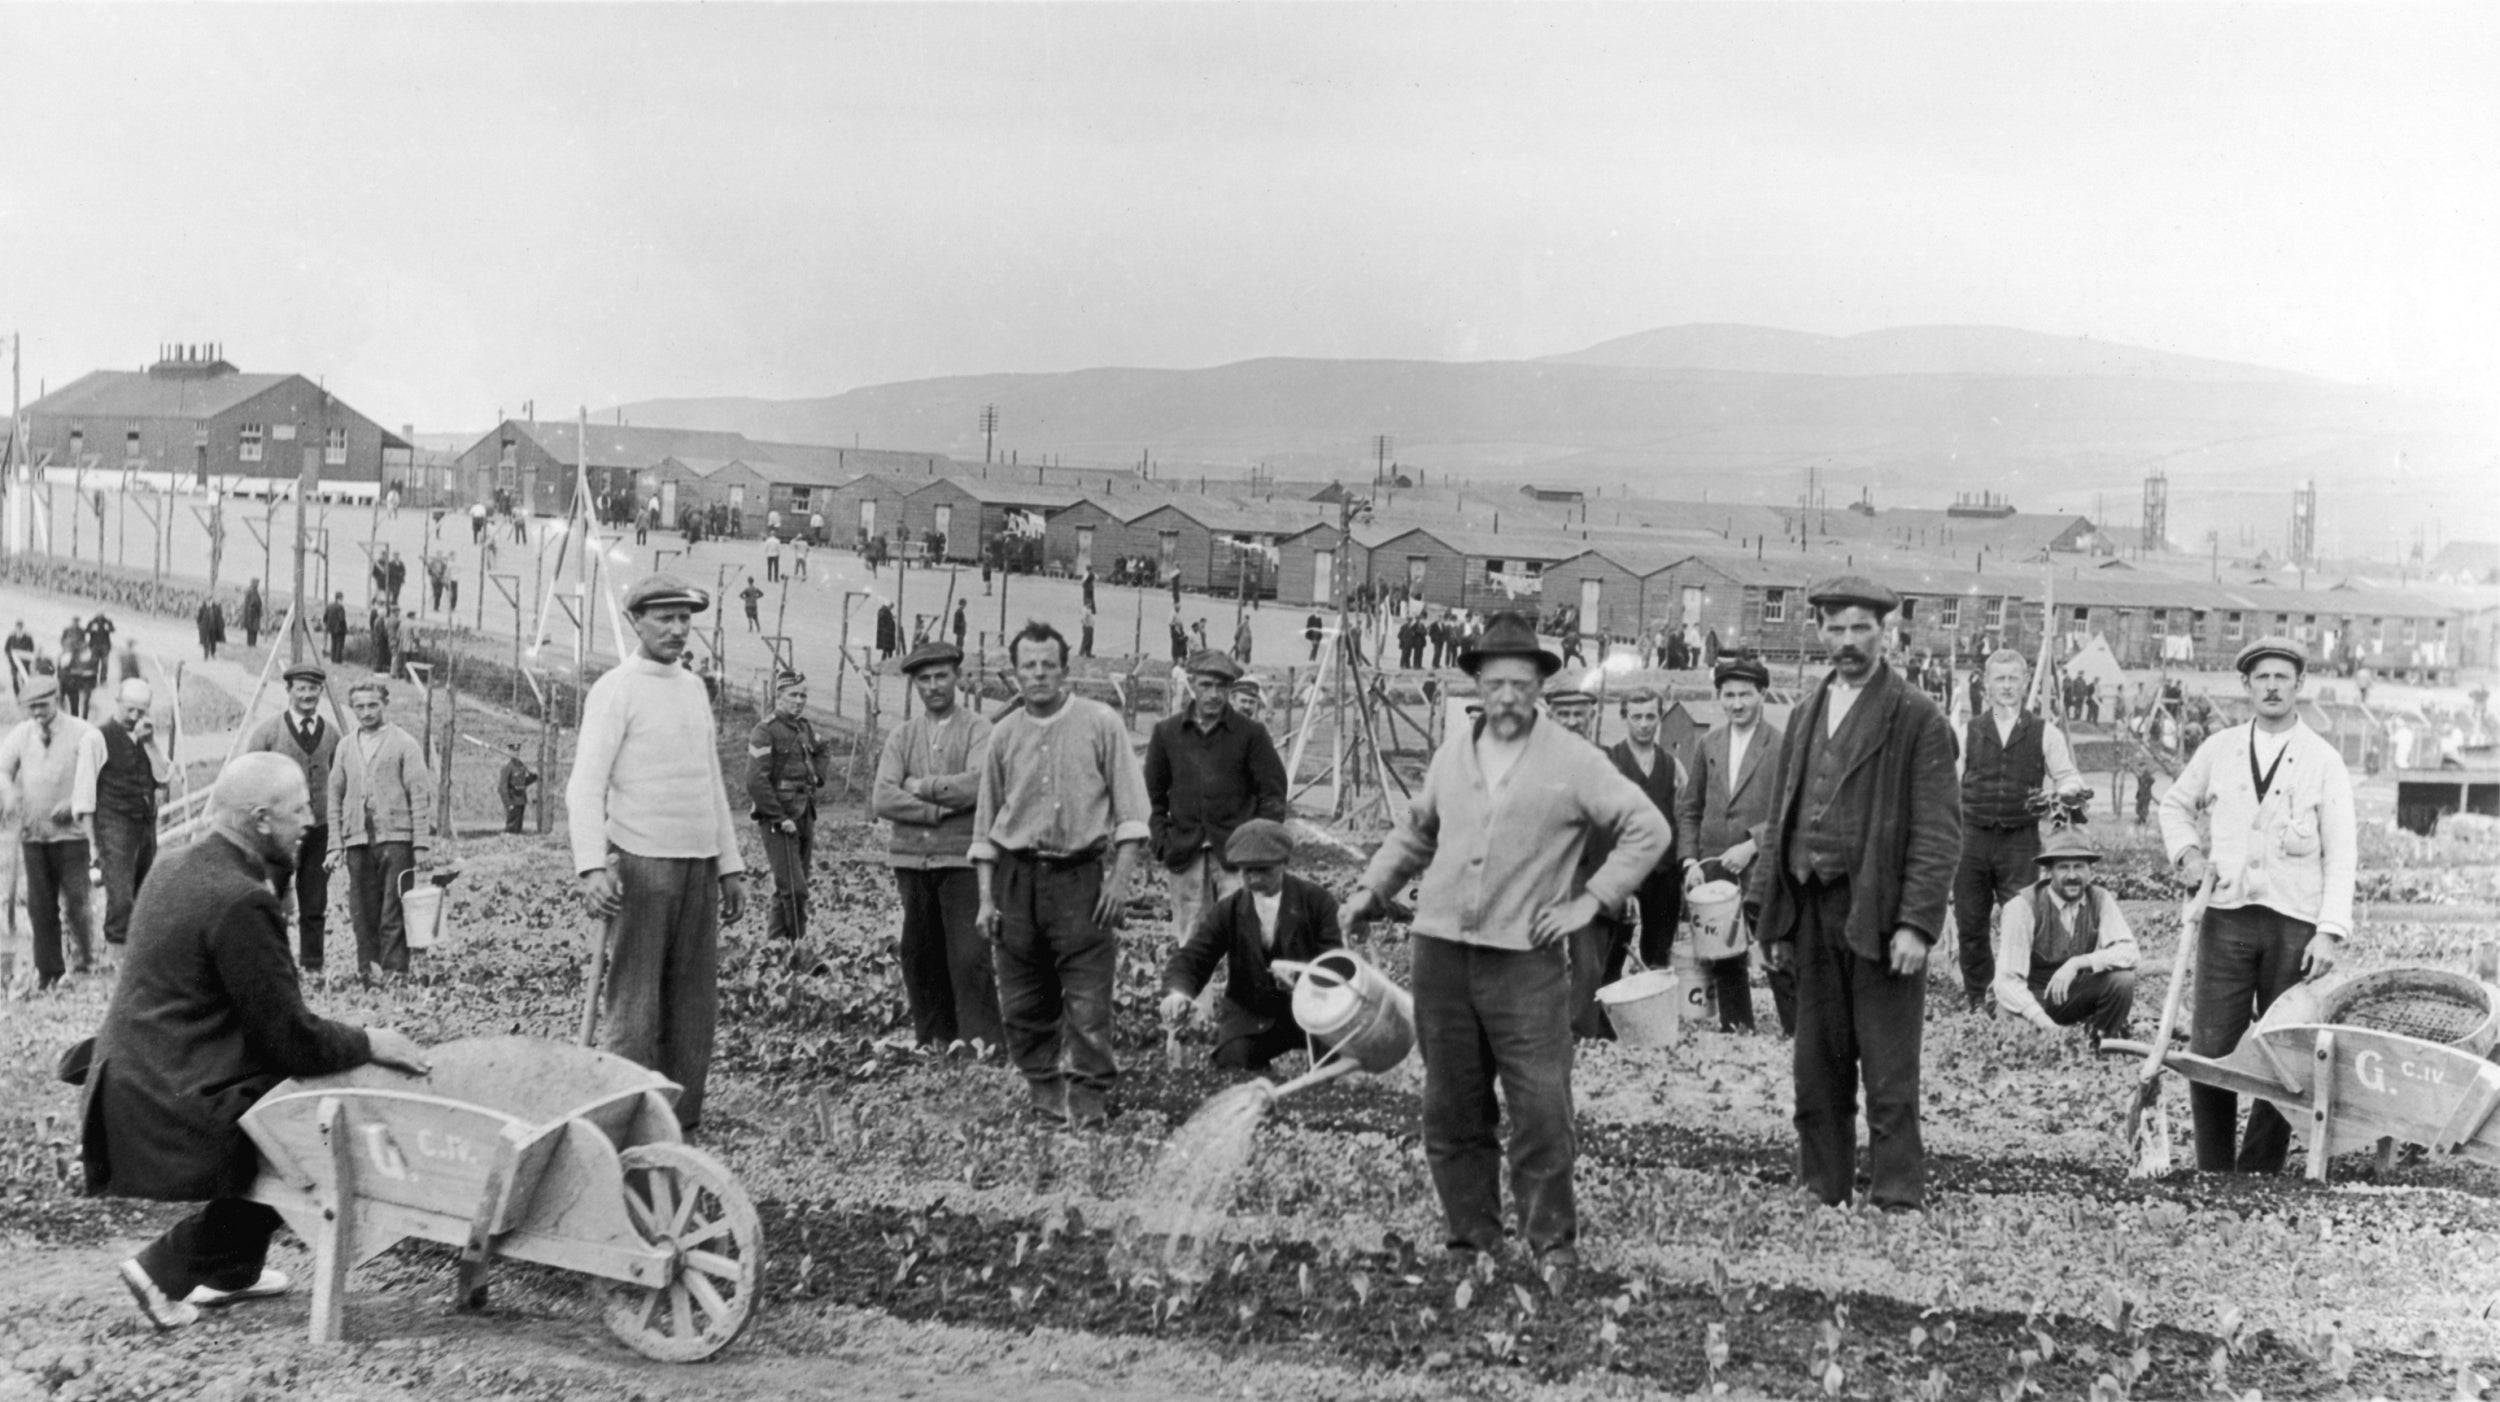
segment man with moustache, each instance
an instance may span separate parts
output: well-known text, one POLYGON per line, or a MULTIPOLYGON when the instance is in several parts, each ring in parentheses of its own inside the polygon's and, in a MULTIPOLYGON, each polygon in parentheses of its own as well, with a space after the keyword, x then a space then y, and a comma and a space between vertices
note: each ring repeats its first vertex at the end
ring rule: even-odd
POLYGON ((1117 925, 1149 833, 1150 812, 1143 772, 1118 712, 1068 690, 1066 638, 1047 624, 1032 621, 1009 644, 1023 705, 996 721, 981 769, 970 852, 978 887, 978 923, 990 939, 1007 1050, 1026 1079, 1035 1115, 1075 1128, 1101 1127, 1111 1115, 1109 1095, 1118 1071, 1111 1045, 1112 996, 1117 959, 1117 925))
POLYGON ((942 1050, 961 1040, 998 1050, 1004 1047, 991 952, 980 922, 978 888, 970 855, 980 779, 993 725, 960 699, 961 650, 951 643, 933 640, 914 649, 900 665, 921 704, 919 712, 891 733, 884 743, 872 791, 874 813, 891 824, 890 856, 902 909, 899 953, 907 1005, 917 1046, 942 1050))
POLYGON ((1750 896, 1767 962, 1797 969, 1799 1006, 1794 1058, 1800 1179, 1826 1205, 1846 1204, 1856 1183, 1856 1082, 1862 1074, 1866 1089, 1872 1204, 1891 1211, 1923 1208, 1924 1162, 1919 1120, 1919 1068, 1927 952, 1940 933, 1962 836, 1951 726, 1939 709, 1884 661, 1886 622, 1900 602, 1892 590, 1862 577, 1844 576, 1818 582, 1807 594, 1834 669, 1795 711, 1780 753, 1768 847, 1756 865, 1750 896))
POLYGON ((1953 900, 1964 994, 1970 1012, 1991 1011, 1995 971, 1991 940, 1996 911, 2033 883, 2041 838, 2039 820, 2028 804, 2044 783, 2060 794, 2080 792, 2085 786, 2062 730, 2023 705, 2031 668, 2020 653, 2004 648, 1987 658, 1983 673, 1988 709, 1971 717, 1960 738, 1963 843, 1955 876, 1953 900))
POLYGON ((2124 1034, 2133 1004, 2138 948, 2116 895, 2091 880, 2099 854, 2081 834, 2065 828, 2047 838, 2038 860, 2040 878, 2003 908, 1993 994, 2005 1009, 2046 1032, 2085 1023, 2095 1045, 2105 1038, 2124 1034))
POLYGON ((1220 857, 1233 830, 1254 817, 1282 822, 1287 816, 1284 764, 1264 726, 1231 708, 1231 687, 1242 678, 1242 666, 1228 653, 1202 649, 1186 662, 1188 697, 1183 711, 1154 725, 1142 760, 1151 815, 1149 849, 1167 870, 1175 946, 1192 936, 1204 908, 1238 888, 1238 878, 1220 857))
MULTIPOLYGON (((2336 746, 2306 726, 2297 712, 2308 656, 2292 639, 2270 636, 2247 645, 2235 659, 2254 711, 2251 721, 2221 729, 2204 742, 2159 801, 2164 841, 2183 883, 2210 891, 2197 939, 2192 1051, 2208 1057, 2228 1054, 2252 1021, 2297 981, 2324 977, 2345 955, 2357 867, 2357 833, 2350 775, 2336 746)), ((2199 1171, 2273 1173, 2282 1169, 2290 1143, 2290 1125, 2271 1104, 2260 1100, 2250 1110, 2244 1139, 2239 1137, 2237 1096, 2227 1088, 2190 1086, 2199 1171)))
POLYGON ((683 1089, 675 1109, 682 1131, 693 1132, 700 1123, 718 1016, 718 926, 737 920, 744 906, 743 867, 705 684, 682 666, 694 615, 711 605, 706 593, 664 572, 646 577, 627 590, 623 605, 639 642, 634 654, 600 677, 587 695, 567 797, 569 837, 585 910, 602 927, 591 936, 606 941, 609 959, 600 1005, 600 1047, 667 1076, 683 1089))
POLYGON ((287 668, 283 674, 288 696, 288 710, 259 724, 244 741, 242 753, 277 752, 296 764, 304 776, 310 797, 312 821, 305 831, 305 846, 291 866, 300 966, 305 973, 318 974, 324 967, 328 882, 329 812, 327 791, 341 736, 319 713, 326 688, 326 671, 306 661, 287 668))
MULTIPOLYGON (((1764 696, 1770 684, 1769 669, 1758 658, 1724 658, 1713 670, 1714 691, 1725 720, 1695 747, 1687 781, 1678 790, 1676 824, 1685 891, 1710 881, 1730 881, 1743 888, 1769 834, 1776 769, 1784 733, 1763 715, 1764 696)), ((1755 1026, 1746 958, 1706 961, 1703 972, 1715 982, 1721 1030, 1750 1030, 1755 1026)), ((1766 975, 1783 1035, 1793 1035, 1796 1023, 1796 977, 1793 967, 1774 967, 1766 975)))
POLYGON ((1476 725, 1454 730, 1434 756, 1426 778, 1341 911, 1347 924, 1358 924, 1384 909, 1409 878, 1423 874, 1412 930, 1412 982, 1419 1046, 1425 1067, 1424 1144, 1454 1253, 1493 1252, 1502 1244, 1498 1105, 1508 1108, 1511 1193, 1523 1237, 1544 1267, 1567 1271, 1577 1265, 1573 1164, 1571 988, 1565 942, 1607 906, 1620 906, 1667 850, 1670 832, 1657 810, 1594 747, 1537 716, 1539 692, 1562 663, 1537 641, 1532 618, 1507 611, 1495 617, 1459 657, 1459 666, 1477 678, 1484 710, 1476 725), (1582 877, 1583 848, 1598 833, 1614 843, 1604 864, 1582 877))

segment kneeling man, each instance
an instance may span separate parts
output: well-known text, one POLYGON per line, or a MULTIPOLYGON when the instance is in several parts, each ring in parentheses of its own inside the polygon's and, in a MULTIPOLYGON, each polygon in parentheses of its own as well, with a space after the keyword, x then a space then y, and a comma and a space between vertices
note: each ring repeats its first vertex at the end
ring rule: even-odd
POLYGON ((1212 1062, 1226 1070, 1264 1071, 1277 1056, 1305 1048, 1305 1035, 1291 1016, 1289 987, 1271 971, 1275 959, 1306 962, 1342 945, 1336 901, 1323 887, 1287 871, 1292 840, 1282 823, 1254 818, 1232 831, 1221 856, 1243 885, 1205 909, 1185 943, 1171 955, 1165 967, 1162 1010, 1167 1020, 1176 1022, 1188 1016, 1219 960, 1227 964, 1227 980, 1212 1062))
POLYGON ((2042 876, 2001 907, 1993 991, 1999 1005, 2046 1031, 2084 1023, 2095 1041, 2124 1033, 2133 1004, 2138 947, 2116 897, 2090 879, 2100 855, 2082 835, 2064 829, 2049 836, 2035 860, 2042 876))

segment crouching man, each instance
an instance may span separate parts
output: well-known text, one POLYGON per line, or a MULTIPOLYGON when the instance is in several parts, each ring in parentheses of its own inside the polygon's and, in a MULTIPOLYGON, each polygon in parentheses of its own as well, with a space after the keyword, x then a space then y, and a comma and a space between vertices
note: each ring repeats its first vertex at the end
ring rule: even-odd
POLYGON ((2084 837, 2065 829, 2049 836, 2035 860, 2041 876, 2001 907, 1993 989, 1998 1005, 2047 1032, 2080 1023, 2089 1027, 2094 1042, 2125 1033, 2134 999, 2138 947, 2115 895, 2091 881, 2099 855, 2084 837))
POLYGON ((1342 945, 1336 902, 1321 886, 1288 871, 1291 839, 1282 823, 1253 818, 1235 829, 1227 840, 1221 858, 1241 878, 1241 887, 1205 908, 1188 938, 1168 959, 1164 974, 1163 1016, 1176 1023, 1188 1017, 1220 960, 1227 965, 1227 982, 1218 1023, 1213 1065, 1228 1070, 1264 1071, 1277 1056, 1305 1048, 1305 1035, 1291 1017, 1289 987, 1271 971, 1275 959, 1305 962, 1342 945))

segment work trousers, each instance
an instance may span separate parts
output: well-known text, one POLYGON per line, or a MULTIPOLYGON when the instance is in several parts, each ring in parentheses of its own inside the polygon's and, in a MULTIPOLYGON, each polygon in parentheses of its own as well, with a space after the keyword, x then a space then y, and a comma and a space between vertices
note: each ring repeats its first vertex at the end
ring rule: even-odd
POLYGON ((1959 961, 1966 1001, 1975 1008, 1988 1001, 1994 974, 1993 930, 1999 906, 2037 881, 2036 858, 2041 846, 2037 823, 2013 828, 1990 828, 1966 824, 1953 890, 1959 961))
POLYGON ((1112 997, 1117 955, 1117 935, 1096 920, 1094 911, 1105 878, 1104 859, 1054 860, 1016 852, 1000 852, 993 879, 993 899, 1002 917, 993 953, 1004 1038, 1012 1060, 1025 1077, 1035 1105, 1079 1124, 1103 1119, 1117 1070, 1112 1048, 1112 997))
POLYGON ((90 847, 84 838, 63 841, 22 843, 23 869, 38 985, 45 988, 57 983, 66 972, 88 973, 93 961, 92 918, 89 871, 90 847), (64 957, 64 928, 68 935, 67 962, 64 957))
MULTIPOLYGON (((2232 1052, 2251 1023, 2302 978, 2301 963, 2315 926, 2261 905, 2206 911, 2197 940, 2192 1052, 2216 1058, 2232 1052)), ((2237 1095, 2226 1089, 2191 1083, 2189 1090, 2199 1171, 2273 1173, 2284 1167, 2290 1142, 2290 1125, 2272 1103, 2255 1100, 2249 1111, 2244 1138, 2240 1136, 2237 1095)))
POLYGON ((1571 980, 1560 945, 1531 950, 1500 949, 1419 935, 1412 939, 1412 980, 1419 1046, 1425 1067, 1423 1134, 1425 1152, 1453 1249, 1496 1250, 1502 1242, 1500 1117, 1506 1107, 1512 1120, 1507 1148, 1511 1194, 1522 1235, 1537 1254, 1576 1245, 1576 1215, 1573 1180, 1576 1143, 1572 1099, 1571 980))
POLYGON ((1241 887, 1240 877, 1211 848, 1202 850, 1180 868, 1166 868, 1166 882, 1173 913, 1173 934, 1175 947, 1187 942, 1206 908, 1241 887))
POLYGON ((403 904, 403 880, 414 868, 414 845, 403 840, 350 845, 342 852, 350 884, 350 913, 357 946, 360 974, 368 975, 376 969, 402 974, 410 967, 403 904))
POLYGON ((106 913, 103 932, 108 947, 126 944, 131 911, 137 892, 148 878, 157 854, 156 824, 153 817, 131 817, 99 811, 93 816, 98 864, 102 870, 106 893, 106 913))
POLYGON ((1211 1064, 1218 1069, 1237 1071, 1265 1071, 1276 1058, 1311 1048, 1319 1055, 1325 1055, 1327 1043, 1308 1037, 1302 1028, 1289 1018, 1279 1017, 1265 1030, 1243 1033, 1220 1041, 1211 1056, 1211 1064))
POLYGON ((720 890, 716 859, 648 857, 619 852, 612 868, 620 891, 620 908, 607 927, 609 962, 602 998, 601 1048, 664 1075, 682 1089, 675 1109, 681 1129, 692 1132, 699 1124, 718 1018, 717 974, 720 890))
POLYGON ((994 1049, 1004 1047, 989 941, 978 926, 978 882, 971 867, 899 868, 894 869, 903 912, 899 954, 907 1003, 918 1044, 943 1048, 957 1041, 979 1041, 994 1049))
POLYGON ((524 822, 527 812, 527 799, 516 801, 506 800, 505 805, 505 833, 510 834, 521 834, 524 829, 524 822))
POLYGON ((1871 1175, 1870 1202, 1885 1209, 1922 1207, 1924 1175, 1919 1083, 1925 977, 1892 974, 1888 961, 1859 957, 1845 938, 1852 891, 1846 878, 1797 886, 1785 873, 1799 917, 1792 951, 1798 967, 1798 1022, 1794 1046, 1795 1107, 1801 1182, 1825 1204, 1846 1204, 1856 1182, 1857 1081, 1864 1080, 1871 1175))
POLYGON ((328 825, 317 824, 307 828, 300 844, 293 880, 296 900, 300 967, 307 972, 318 972, 323 968, 329 877, 325 864, 328 846, 328 825))
MULTIPOLYGON (((1731 958, 1699 961, 1706 977, 1712 980, 1722 1031, 1751 1030, 1756 1026, 1750 986, 1750 955, 1731 958)), ((1793 1035, 1796 1027, 1797 973, 1793 966, 1788 968, 1766 967, 1765 980, 1772 994, 1775 1014, 1783 1035, 1793 1035)), ((1730 871, 1713 858, 1702 861, 1703 881, 1731 881, 1743 888, 1749 871, 1730 871)))
POLYGON ((796 817, 796 833, 784 833, 777 820, 759 820, 773 887, 772 904, 767 927, 770 938, 796 941, 803 938, 807 927, 809 874, 812 870, 814 815, 812 808, 796 817))
POLYGON ((2033 995, 2053 1021, 2062 1026, 2089 1024, 2095 1041, 2125 1034, 2133 1006, 2136 982, 2133 970, 2101 970, 2079 973, 2070 984, 2065 1002, 2051 1002, 2047 992, 2049 979, 2035 976, 2027 981, 2033 995))
POLYGON ((217 1198, 181 1220, 137 1253, 137 1262, 168 1299, 179 1304, 198 1286, 227 1291, 244 1289, 257 1282, 265 1266, 269 1245, 284 1221, 275 1209, 254 1201, 217 1198))
POLYGON ((1602 917, 1571 933, 1568 939, 1571 996, 1570 1027, 1575 1039, 1615 1040, 1616 1034, 1596 996, 1601 987, 1621 977, 1632 945, 1632 930, 1627 923, 1602 917))

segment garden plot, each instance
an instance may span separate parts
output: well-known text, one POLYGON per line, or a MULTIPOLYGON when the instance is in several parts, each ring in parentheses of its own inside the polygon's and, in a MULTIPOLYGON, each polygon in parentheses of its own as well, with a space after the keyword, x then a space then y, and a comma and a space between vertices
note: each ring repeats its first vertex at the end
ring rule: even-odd
MULTIPOLYGON (((2500 1346, 2486 1311, 2500 1292, 2500 1175, 2457 1164, 2402 1165, 2384 1182, 2356 1157, 2321 1191, 2295 1179, 2129 1181, 2113 1133, 2134 1068, 1952 1007, 1950 975, 1937 982, 1925 1046, 1932 1210, 1908 1216, 1822 1208, 1790 1188, 1786 1045, 1775 1035, 1697 1035, 1669 1053, 1590 1047, 1579 1063, 1584 1271, 1548 1282, 1515 1258, 1472 1271, 1442 1257, 1410 1075, 1330 1084, 1275 1108, 1207 1278, 1178 1284, 1122 1274, 1114 1230, 1167 1135, 1226 1081, 1193 1035, 1173 1066, 1152 1011, 1167 937, 1159 898, 1139 902, 1118 982, 1122 1114, 1101 1134, 1052 1130, 1023 1119, 1015 1075, 992 1060, 916 1056, 883 1045, 902 1024, 893 891, 874 826, 849 820, 822 831, 818 935, 802 949, 765 945, 751 917, 727 951, 718 1092, 703 1137, 759 1202, 771 1249, 762 1319, 719 1367, 661 1370, 610 1344, 580 1278, 516 1267, 498 1272, 494 1309, 478 1319, 447 1315, 449 1254, 405 1246, 360 1275, 350 1328, 367 1342, 330 1354, 304 1345, 301 1297, 164 1340, 144 1331, 109 1276, 114 1253, 169 1221, 169 1209, 74 1198, 67 1129, 75 1098, 45 1078, 53 1053, 101 1014, 99 989, 12 1007, 0 1044, 0 1119, 13 1133, 0 1204, 0 1251, 29 1264, 0 1288, 0 1396, 679 1396, 696 1390, 858 1396, 1355 1397, 1708 1395, 1942 1397, 2479 1396, 2500 1346)), ((315 991, 325 1010, 438 1039, 489 1032, 565 1036, 579 1005, 582 925, 554 844, 497 839, 470 845, 450 913, 460 935, 401 987, 315 991)), ((2176 914, 2142 837, 2119 833, 2113 871, 2146 944, 2138 1018, 2162 993, 2176 914)), ((2463 967, 2490 909, 2450 903, 2372 925, 2362 952, 2463 967)), ((1366 950, 1402 971, 1405 944, 1391 929, 1366 950)), ((2419 880, 2408 851, 2382 869, 2390 881, 2419 880)))

